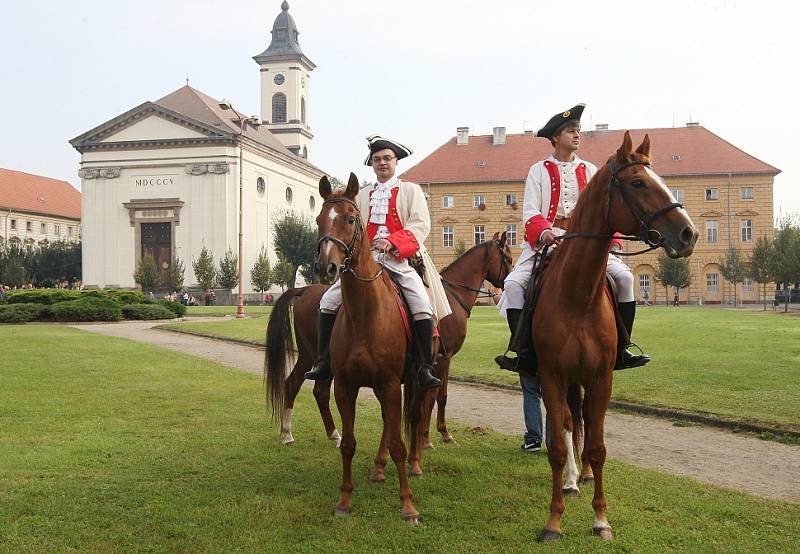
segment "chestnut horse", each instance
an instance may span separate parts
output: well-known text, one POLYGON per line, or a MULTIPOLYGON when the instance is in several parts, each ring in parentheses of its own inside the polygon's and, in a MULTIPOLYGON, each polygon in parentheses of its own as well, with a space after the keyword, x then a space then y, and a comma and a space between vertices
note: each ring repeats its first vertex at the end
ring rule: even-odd
MULTIPOLYGON (((446 293, 453 313, 438 323, 443 344, 435 363, 435 373, 442 381, 442 386, 427 392, 423 407, 422 435, 420 439, 425 447, 430 447, 429 430, 433 405, 437 403, 437 428, 444 442, 454 441, 445 423, 445 412, 450 361, 463 345, 467 330, 467 321, 478 294, 489 294, 479 289, 486 280, 499 289, 512 266, 512 257, 504 232, 495 234, 491 240, 473 247, 444 269, 441 274, 446 293)), ((320 300, 327 287, 323 285, 310 285, 305 287, 289 289, 277 301, 270 316, 266 335, 265 376, 270 372, 278 378, 286 373, 286 359, 294 353, 292 329, 297 341, 297 355, 293 368, 285 380, 285 389, 281 398, 269 400, 280 416, 281 440, 284 445, 294 444, 291 423, 294 401, 304 382, 304 373, 310 370, 316 355, 317 318, 320 300), (294 314, 292 327, 290 320, 292 304, 294 314)), ((331 381, 314 381, 313 393, 324 424, 326 436, 338 446, 342 438, 335 426, 329 404, 331 381)), ((413 460, 420 458, 421 453, 413 448, 410 456, 412 464, 411 475, 418 475, 419 468, 414 466, 413 460)))
MULTIPOLYGON (((359 179, 351 173, 346 190, 334 192, 326 175, 320 180, 319 191, 323 201, 317 221, 319 234, 317 268, 332 281, 339 277, 341 285, 342 303, 333 329, 330 346, 331 367, 334 377, 334 393, 342 424, 341 456, 342 460, 342 483, 334 514, 342 516, 349 514, 352 508, 352 461, 356 448, 354 429, 357 396, 360 387, 371 387, 380 404, 383 421, 383 430, 372 475, 374 481, 381 481, 388 451, 397 469, 402 506, 401 517, 409 524, 418 524, 419 514, 413 505, 406 464, 407 451, 400 428, 404 428, 407 438, 418 435, 423 391, 417 386, 414 367, 406 364, 407 344, 402 316, 396 303, 394 286, 388 274, 372 257, 370 245, 356 200, 359 189, 359 179)), ((282 389, 283 383, 275 383, 282 389)))
MULTIPOLYGON (((687 213, 675 199, 663 181, 650 167, 650 143, 647 134, 637 150, 633 152, 630 134, 626 132, 621 147, 596 174, 582 193, 571 218, 568 232, 556 250, 544 278, 533 319, 533 336, 541 381, 541 393, 554 430, 569 427, 568 390, 579 384, 585 392, 582 414, 586 436, 582 460, 591 465, 581 473, 588 477, 594 473, 594 496, 592 502, 595 515, 593 533, 607 540, 613 539, 613 532, 607 518, 603 482, 603 467, 606 455, 604 440, 604 419, 611 395, 613 370, 617 349, 614 307, 606 292, 606 262, 614 231, 636 236, 653 247, 661 247, 673 258, 690 256, 697 238, 697 232, 687 213)), ((552 433, 548 454, 552 472, 552 495, 549 518, 539 538, 542 542, 561 539, 560 519, 564 510, 562 474, 568 455, 565 433, 552 433)), ((577 472, 573 458, 568 469, 567 488, 571 487, 577 472)))

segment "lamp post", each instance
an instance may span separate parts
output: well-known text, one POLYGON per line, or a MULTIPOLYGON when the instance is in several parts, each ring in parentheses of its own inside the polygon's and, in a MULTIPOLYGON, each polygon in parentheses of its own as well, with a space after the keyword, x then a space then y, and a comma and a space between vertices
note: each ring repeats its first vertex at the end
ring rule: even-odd
POLYGON ((243 184, 243 147, 244 131, 247 124, 257 127, 261 124, 261 120, 256 116, 252 116, 243 118, 239 112, 234 109, 232 104, 228 99, 224 99, 219 103, 219 107, 223 110, 232 110, 238 119, 240 127, 239 142, 239 157, 238 172, 239 200, 238 213, 239 221, 238 244, 238 282, 236 318, 240 319, 244 317, 243 293, 243 184))

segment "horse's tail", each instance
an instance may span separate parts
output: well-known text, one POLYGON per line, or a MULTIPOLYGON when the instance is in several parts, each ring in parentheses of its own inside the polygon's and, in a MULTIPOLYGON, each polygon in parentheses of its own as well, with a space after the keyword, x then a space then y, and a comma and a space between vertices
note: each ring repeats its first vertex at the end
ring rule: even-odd
POLYGON ((403 412, 402 416, 404 433, 407 444, 412 444, 411 438, 420 439, 420 425, 422 418, 422 406, 426 395, 426 391, 420 388, 417 382, 416 375, 416 364, 410 364, 405 373, 404 379, 403 402, 403 412))
POLYGON ((285 381, 287 373, 287 358, 294 353, 294 342, 291 318, 291 307, 293 299, 302 295, 304 288, 292 288, 282 294, 274 306, 269 319, 266 334, 266 347, 264 371, 265 389, 265 402, 272 407, 272 419, 280 419, 285 403, 285 381))
POLYGON ((582 390, 580 385, 574 383, 569 386, 567 394, 567 401, 572 419, 572 438, 575 455, 577 460, 580 460, 582 452, 583 425, 582 406, 582 390))

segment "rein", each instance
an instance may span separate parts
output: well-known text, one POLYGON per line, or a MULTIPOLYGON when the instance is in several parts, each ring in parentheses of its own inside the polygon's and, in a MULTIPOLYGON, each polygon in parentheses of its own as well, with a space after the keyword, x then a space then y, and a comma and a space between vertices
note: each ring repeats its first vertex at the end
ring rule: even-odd
POLYGON ((639 161, 630 161, 618 167, 615 159, 610 162, 611 177, 608 187, 608 194, 606 208, 606 220, 610 211, 611 196, 614 186, 618 190, 625 205, 639 224, 639 229, 643 232, 639 235, 622 235, 616 236, 609 230, 609 234, 577 233, 568 233, 555 238, 558 242, 577 238, 589 238, 607 240, 617 239, 629 241, 645 242, 650 248, 635 252, 613 252, 619 256, 633 256, 649 252, 663 246, 664 239, 660 232, 651 226, 652 221, 673 209, 685 207, 682 203, 673 202, 651 213, 640 213, 626 191, 618 176, 623 171, 633 166, 640 165, 650 167, 649 162, 639 161))
POLYGON ((381 265, 378 271, 373 277, 362 277, 358 275, 352 266, 355 250, 362 232, 362 224, 358 205, 351 199, 344 197, 337 197, 324 200, 323 204, 347 203, 356 209, 355 223, 355 230, 349 245, 340 239, 330 235, 325 235, 318 240, 317 247, 317 258, 319 256, 322 245, 330 241, 345 252, 345 259, 339 268, 342 273, 347 272, 351 273, 357 280, 364 282, 373 282, 381 276, 385 267, 381 265))
MULTIPOLYGON (((493 298, 498 294, 485 289, 472 287, 459 283, 450 282, 442 277, 440 277, 442 284, 452 290, 456 288, 460 288, 478 294, 477 298, 493 298)), ((498 240, 492 240, 492 243, 497 246, 500 251, 502 262, 507 275, 511 270, 509 261, 503 248, 498 240)), ((456 301, 466 312, 468 317, 470 316, 472 307, 467 305, 457 294, 452 295, 456 301)), ((489 242, 485 242, 487 251, 490 247, 489 242)))

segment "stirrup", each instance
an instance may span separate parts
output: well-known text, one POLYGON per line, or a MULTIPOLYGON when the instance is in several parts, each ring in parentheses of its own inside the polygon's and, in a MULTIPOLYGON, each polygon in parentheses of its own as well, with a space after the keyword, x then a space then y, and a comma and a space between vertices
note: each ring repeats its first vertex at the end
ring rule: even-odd
POLYGON ((333 378, 333 376, 330 368, 330 364, 323 361, 317 361, 312 368, 312 369, 304 374, 304 378, 310 380, 329 380, 333 378))
POLYGON ((422 389, 428 389, 442 386, 442 381, 432 374, 432 367, 423 365, 417 370, 417 382, 422 389))
POLYGON ((495 357, 494 359, 498 366, 503 369, 514 372, 519 372, 518 364, 519 360, 519 357, 513 358, 508 357, 506 354, 495 357))

